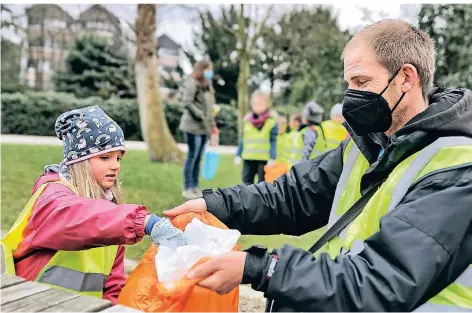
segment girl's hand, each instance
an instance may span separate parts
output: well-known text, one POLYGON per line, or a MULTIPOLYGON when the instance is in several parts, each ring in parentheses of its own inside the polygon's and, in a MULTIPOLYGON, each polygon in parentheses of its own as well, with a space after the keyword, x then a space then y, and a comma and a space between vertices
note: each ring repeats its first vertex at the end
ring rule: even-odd
POLYGON ((156 245, 158 245, 164 242, 168 243, 173 247, 175 247, 187 245, 187 240, 183 233, 183 231, 179 229, 172 225, 172 224, 168 218, 162 218, 156 223, 154 225, 150 234, 153 241, 156 245))

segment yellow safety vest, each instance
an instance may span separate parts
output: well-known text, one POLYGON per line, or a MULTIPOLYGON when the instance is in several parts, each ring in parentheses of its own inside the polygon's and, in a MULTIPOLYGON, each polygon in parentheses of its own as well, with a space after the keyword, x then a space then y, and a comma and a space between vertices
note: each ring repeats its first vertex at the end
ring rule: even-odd
POLYGON ((281 162, 286 162, 287 160, 287 146, 290 135, 289 133, 285 133, 277 136, 277 154, 276 161, 281 162))
MULTIPOLYGON (((395 167, 387 179, 366 205, 361 214, 334 238, 322 248, 334 259, 338 255, 347 254, 356 255, 364 249, 364 241, 380 230, 380 219, 389 212, 394 210, 406 194, 410 186, 423 177, 433 172, 441 171, 460 166, 470 166, 472 162, 472 139, 465 137, 442 137, 422 150, 412 155, 395 167)), ((366 159, 351 139, 344 153, 344 167, 337 186, 328 224, 328 228, 332 227, 341 216, 361 197, 360 190, 361 178, 370 166, 366 159)), ((472 310, 472 266, 469 266, 458 279, 416 310, 422 311, 457 311, 472 310)))
POLYGON ((243 131, 243 149, 241 157, 245 160, 260 160, 262 161, 270 159, 270 135, 273 128, 276 124, 276 119, 272 117, 268 117, 261 129, 257 129, 249 120, 245 119, 243 123, 244 128, 243 131))
POLYGON ((348 138, 348 133, 344 126, 341 124, 332 120, 322 121, 321 125, 325 138, 326 142, 327 150, 336 149, 342 141, 348 138))
MULTIPOLYGON (((103 290, 106 280, 110 273, 116 257, 118 246, 110 246, 77 251, 57 251, 51 259, 40 272, 34 281, 51 285, 52 287, 65 289, 77 292, 84 295, 94 296, 101 298, 103 294, 103 290)), ((1 242, 4 255, 5 267, 6 274, 16 275, 13 255, 23 238, 23 231, 31 214, 33 208, 38 198, 49 183, 41 185, 30 199, 20 214, 10 231, 2 238, 1 242)), ((64 185, 76 192, 71 185, 59 181, 53 183, 59 183, 64 185)))
MULTIPOLYGON (((290 167, 301 161, 303 157, 304 141, 304 134, 309 130, 309 126, 299 131, 297 131, 291 136, 290 141, 288 152, 288 160, 290 167)), ((314 126, 317 132, 317 139, 315 144, 310 155, 310 159, 315 157, 325 152, 326 150, 326 143, 324 135, 321 126, 314 126)))

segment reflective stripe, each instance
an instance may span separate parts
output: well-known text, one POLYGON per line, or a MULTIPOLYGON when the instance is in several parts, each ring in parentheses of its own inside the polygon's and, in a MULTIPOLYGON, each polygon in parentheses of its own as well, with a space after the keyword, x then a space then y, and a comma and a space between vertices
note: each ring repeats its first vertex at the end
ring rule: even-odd
POLYGON ((63 267, 57 266, 52 266, 45 271, 38 281, 39 282, 57 286, 73 290, 79 292, 102 292, 104 287, 105 282, 108 276, 100 273, 85 273, 63 267))
POLYGON ((342 142, 337 140, 331 139, 326 139, 326 143, 331 144, 339 144, 342 142))
POLYGON ((245 152, 248 153, 268 153, 269 151, 269 149, 245 149, 245 152))
POLYGON ((263 143, 263 144, 267 143, 267 140, 265 139, 244 139, 243 142, 246 143, 263 143))
POLYGON ((343 170, 341 174, 340 179, 337 185, 333 202, 328 223, 328 229, 333 226, 340 217, 336 213, 336 209, 338 206, 339 201, 343 193, 347 186, 348 181, 357 159, 360 153, 360 151, 356 144, 353 143, 350 150, 345 163, 343 167, 343 170))
POLYGON ((420 152, 410 165, 406 171, 399 180, 395 188, 392 193, 392 196, 389 207, 389 211, 393 210, 402 200, 418 175, 434 156, 438 153, 440 149, 453 146, 468 145, 472 145, 472 138, 457 136, 455 137, 444 137, 437 140, 422 150, 420 152))
POLYGON ((456 306, 447 305, 435 304, 429 303, 427 302, 412 312, 471 312, 472 310, 472 309, 456 306))
POLYGON ((454 282, 454 283, 468 288, 472 288, 472 266, 469 266, 454 282))

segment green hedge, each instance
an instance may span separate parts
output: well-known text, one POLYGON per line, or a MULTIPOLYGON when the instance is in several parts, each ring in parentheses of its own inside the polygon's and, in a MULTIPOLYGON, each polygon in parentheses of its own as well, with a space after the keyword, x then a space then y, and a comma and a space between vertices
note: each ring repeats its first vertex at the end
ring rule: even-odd
MULTIPOLYGON (((57 117, 65 111, 92 105, 100 105, 122 128, 127 140, 142 140, 139 122, 139 116, 138 105, 135 99, 112 99, 104 100, 99 97, 92 97, 78 100, 74 95, 66 93, 44 92, 27 92, 23 93, 2 94, 2 122, 1 133, 6 134, 16 134, 46 136, 55 136, 54 127, 57 117)), ((217 124, 220 129, 220 145, 237 145, 237 112, 235 108, 228 105, 221 105, 222 108, 217 118, 217 124)), ((170 102, 164 102, 166 119, 173 135, 178 142, 183 142, 183 136, 178 127, 184 109, 182 103, 170 102)))

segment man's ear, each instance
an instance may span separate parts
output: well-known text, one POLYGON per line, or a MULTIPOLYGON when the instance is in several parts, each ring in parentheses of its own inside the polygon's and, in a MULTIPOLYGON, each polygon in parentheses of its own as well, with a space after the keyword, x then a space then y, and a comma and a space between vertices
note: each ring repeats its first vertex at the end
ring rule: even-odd
POLYGON ((402 88, 402 92, 407 92, 414 88, 415 86, 419 85, 419 76, 416 67, 410 64, 404 64, 400 72, 401 74, 404 78, 404 80, 401 87, 402 88))

